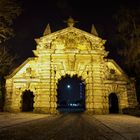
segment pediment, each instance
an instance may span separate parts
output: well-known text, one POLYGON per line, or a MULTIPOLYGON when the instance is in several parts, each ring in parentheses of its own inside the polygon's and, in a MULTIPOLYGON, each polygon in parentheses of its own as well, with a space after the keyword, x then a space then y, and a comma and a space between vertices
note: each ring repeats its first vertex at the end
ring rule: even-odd
POLYGON ((125 73, 123 71, 115 61, 111 59, 110 58, 107 62, 107 65, 110 70, 114 70, 117 75, 121 75, 125 73))
POLYGON ((103 50, 104 48, 104 46, 105 40, 101 39, 100 37, 94 36, 94 35, 84 31, 76 28, 74 27, 67 27, 67 28, 60 30, 45 36, 38 38, 40 39, 35 39, 36 43, 37 41, 37 49, 53 49, 57 50, 61 49, 65 50, 69 49, 76 50, 74 49, 83 50, 92 50, 96 49, 103 50))
MULTIPOLYGON (((34 73, 36 67, 37 66, 33 64, 37 61, 34 60, 37 58, 31 57, 30 57, 26 60, 19 66, 9 75, 4 78, 8 79, 14 77, 14 78, 18 77, 22 78, 20 77, 24 78, 22 77, 26 78, 27 75, 28 77, 28 73, 31 73, 27 71, 29 71, 29 68, 31 72, 32 70, 32 73, 34 73)), ((33 75, 38 75, 36 73, 33 75)))
POLYGON ((109 60, 105 63, 107 64, 106 67, 107 65, 106 72, 106 78, 110 80, 124 80, 128 79, 127 75, 125 73, 115 61, 111 59, 107 59, 109 60))

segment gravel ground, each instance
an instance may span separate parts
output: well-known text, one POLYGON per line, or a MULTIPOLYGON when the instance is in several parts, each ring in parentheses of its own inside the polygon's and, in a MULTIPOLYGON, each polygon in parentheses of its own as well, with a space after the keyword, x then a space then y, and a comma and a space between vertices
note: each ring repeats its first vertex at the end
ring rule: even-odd
POLYGON ((21 122, 19 121, 12 124, 6 125, 5 127, 3 126, 4 122, 12 121, 11 117, 10 116, 8 120, 5 120, 4 117, 2 122, 2 117, 0 117, 0 140, 140 140, 140 118, 124 115, 88 115, 80 113, 68 113, 70 114, 65 114, 57 116, 39 115, 30 114, 18 115, 15 114, 17 120, 21 120, 21 122))

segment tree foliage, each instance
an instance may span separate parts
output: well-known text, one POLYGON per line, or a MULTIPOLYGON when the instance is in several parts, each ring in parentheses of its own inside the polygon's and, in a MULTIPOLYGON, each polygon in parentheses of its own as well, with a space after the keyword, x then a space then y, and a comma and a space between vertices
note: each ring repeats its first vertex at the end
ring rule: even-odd
POLYGON ((6 41, 7 40, 14 35, 14 32, 12 28, 13 21, 16 17, 20 15, 21 11, 21 9, 17 2, 14 0, 0 0, 0 76, 2 76, 6 74, 7 73, 7 69, 11 68, 13 65, 13 61, 14 61, 16 57, 14 54, 14 57, 10 51, 10 48, 6 46, 9 46, 5 43, 6 41))
POLYGON ((11 26, 13 24, 13 20, 21 13, 21 9, 20 7, 15 0, 0 0, 0 43, 2 43, 2 42, 7 40, 8 39, 13 35, 13 30, 11 26))
POLYGON ((124 57, 124 64, 128 71, 132 74, 132 72, 135 76, 139 76, 140 72, 140 37, 140 9, 136 7, 134 9, 132 8, 127 8, 121 7, 121 8, 116 15, 115 18, 118 24, 117 25, 117 29, 119 36, 119 37, 123 43, 124 46, 123 49, 119 50, 119 54, 124 57))
POLYGON ((13 68, 15 64, 14 62, 17 58, 17 55, 12 54, 9 48, 8 48, 4 46, 0 47, 0 76, 3 76, 7 74, 10 69, 14 69, 13 68))
POLYGON ((119 53, 124 59, 123 63, 127 71, 130 75, 135 77, 136 79, 136 81, 137 97, 140 104, 140 93, 139 95, 140 89, 140 17, 140 10, 138 7, 132 8, 126 8, 122 7, 118 12, 115 17, 118 24, 117 26, 117 30, 118 32, 119 38, 123 43, 123 48, 119 50, 119 53))

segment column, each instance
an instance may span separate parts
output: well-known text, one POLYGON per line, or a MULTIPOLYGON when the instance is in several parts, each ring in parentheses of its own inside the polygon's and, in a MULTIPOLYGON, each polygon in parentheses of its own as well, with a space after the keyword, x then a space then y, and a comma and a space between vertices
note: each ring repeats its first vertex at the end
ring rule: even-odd
POLYGON ((56 98, 57 92, 56 77, 56 71, 52 65, 51 70, 51 75, 50 90, 51 91, 50 98, 50 113, 53 114, 57 114, 58 113, 57 108, 57 96, 56 98))
POLYGON ((41 113, 46 113, 50 114, 50 104, 51 96, 50 98, 51 89, 50 91, 51 75, 51 63, 50 59, 51 55, 49 53, 47 56, 47 54, 44 56, 39 58, 38 62, 37 66, 38 64, 38 70, 40 82, 36 87, 36 97, 35 101, 36 100, 34 108, 34 112, 41 113))
POLYGON ((97 114, 103 114, 103 93, 102 88, 103 84, 102 86, 102 81, 101 76, 102 78, 101 69, 101 62, 96 62, 95 65, 94 63, 92 67, 93 71, 93 95, 94 109, 94 113, 97 114))
POLYGON ((86 109, 86 113, 91 114, 93 114, 94 109, 93 94, 93 79, 92 66, 87 67, 90 69, 87 71, 86 86, 86 90, 85 101, 86 99, 85 103, 86 109))

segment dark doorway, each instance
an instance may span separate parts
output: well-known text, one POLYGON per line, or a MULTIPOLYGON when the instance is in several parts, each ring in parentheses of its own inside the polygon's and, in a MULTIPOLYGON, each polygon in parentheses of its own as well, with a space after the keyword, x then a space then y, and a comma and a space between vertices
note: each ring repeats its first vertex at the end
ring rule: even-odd
POLYGON ((109 96, 109 113, 118 113, 119 112, 118 99, 118 98, 115 93, 111 93, 109 96))
POLYGON ((25 90, 27 91, 23 92, 22 101, 22 111, 25 112, 33 111, 34 97, 33 92, 29 91, 31 90, 25 90))
POLYGON ((83 112, 85 109, 85 86, 84 82, 81 78, 76 75, 75 75, 71 77, 69 75, 65 75, 67 76, 61 78, 58 82, 57 95, 57 108, 59 111, 60 112, 83 112))

